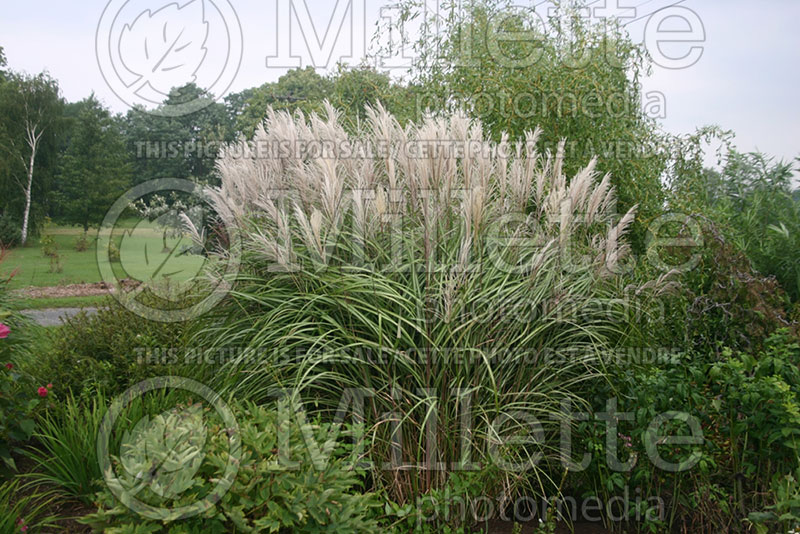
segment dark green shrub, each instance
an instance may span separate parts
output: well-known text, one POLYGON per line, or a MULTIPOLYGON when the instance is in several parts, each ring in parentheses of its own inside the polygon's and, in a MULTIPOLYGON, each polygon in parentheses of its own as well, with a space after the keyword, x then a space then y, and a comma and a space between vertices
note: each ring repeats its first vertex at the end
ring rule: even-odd
POLYGON ((52 344, 51 349, 26 362, 26 366, 34 376, 45 378, 58 385, 60 391, 79 396, 97 389, 112 394, 122 391, 131 384, 149 377, 167 374, 170 367, 147 360, 146 355, 154 351, 178 354, 185 348, 184 333, 187 327, 187 323, 163 323, 149 320, 129 311, 114 301, 93 315, 82 313, 65 321, 64 326, 50 333, 52 344))
POLYGON ((687 333, 691 349, 700 353, 719 352, 723 347, 754 352, 762 349, 767 338, 778 330, 784 328, 792 328, 797 332, 797 325, 790 319, 790 309, 788 297, 775 278, 761 275, 754 269, 750 260, 723 236, 713 224, 707 224, 700 264, 684 278, 685 295, 688 300, 687 315, 687 333))
POLYGON ((714 217, 724 225, 726 233, 746 254, 758 272, 775 277, 787 294, 796 302, 800 297, 800 257, 796 252, 800 246, 800 204, 793 181, 794 168, 791 163, 779 162, 761 153, 743 154, 732 149, 727 156, 724 168, 718 178, 718 185, 713 204, 714 217))
MULTIPOLYGON (((755 354, 725 349, 720 353, 693 353, 669 364, 642 369, 617 370, 613 381, 617 388, 598 392, 595 409, 601 411, 606 398, 616 396, 619 400, 619 411, 633 414, 633 420, 619 422, 619 441, 621 462, 636 455, 634 467, 628 472, 611 472, 603 460, 607 446, 606 437, 593 421, 580 422, 576 439, 583 449, 574 452, 578 458, 583 450, 592 451, 594 460, 587 470, 569 477, 570 492, 588 492, 606 502, 620 494, 625 487, 641 490, 641 495, 659 497, 665 505, 663 517, 647 525, 654 531, 675 531, 699 533, 748 532, 745 520, 750 517, 772 520, 771 528, 779 528, 776 515, 770 515, 770 511, 787 505, 773 489, 777 481, 800 468, 797 451, 800 444, 800 351, 795 336, 783 329, 768 337, 762 350, 755 354), (687 416, 666 426, 670 435, 689 435, 688 417, 696 418, 702 430, 703 442, 698 445, 659 446, 659 455, 668 462, 692 461, 694 465, 682 472, 672 472, 659 468, 649 460, 645 442, 650 424, 656 416, 673 411, 683 413, 687 416)), ((793 528, 792 522, 784 522, 780 527, 793 528)), ((618 528, 631 525, 611 523, 618 528)), ((630 509, 636 509, 631 496, 630 509)))
POLYGON ((109 261, 114 262, 120 262, 121 258, 119 248, 117 244, 112 241, 109 245, 108 255, 109 261))
POLYGON ((21 237, 21 229, 17 223, 7 214, 0 216, 0 246, 11 247, 18 245, 21 237))

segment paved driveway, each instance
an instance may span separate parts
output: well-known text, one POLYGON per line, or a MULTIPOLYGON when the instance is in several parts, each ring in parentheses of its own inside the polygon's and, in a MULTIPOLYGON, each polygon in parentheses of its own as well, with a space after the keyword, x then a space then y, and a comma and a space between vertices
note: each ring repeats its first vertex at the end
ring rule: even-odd
POLYGON ((31 319, 39 325, 45 327, 60 326, 62 323, 62 317, 73 317, 83 310, 89 314, 93 314, 97 313, 97 308, 59 308, 57 309, 25 310, 21 313, 31 319))

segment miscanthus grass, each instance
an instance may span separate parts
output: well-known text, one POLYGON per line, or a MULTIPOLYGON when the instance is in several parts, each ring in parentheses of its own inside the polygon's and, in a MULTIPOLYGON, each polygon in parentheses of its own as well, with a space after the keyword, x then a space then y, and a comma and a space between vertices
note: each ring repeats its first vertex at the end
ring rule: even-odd
POLYGON ((217 385, 234 395, 261 401, 288 390, 320 417, 343 417, 365 424, 366 458, 372 462, 372 480, 398 502, 407 502, 445 484, 453 470, 476 470, 484 476, 482 491, 495 495, 552 491, 551 477, 561 477, 564 406, 580 410, 587 387, 604 376, 603 353, 629 333, 628 301, 654 297, 668 285, 663 279, 625 290, 629 248, 624 236, 636 212, 618 214, 609 176, 599 176, 592 161, 574 177, 563 172, 563 143, 555 155, 537 151, 538 130, 529 133, 523 143, 491 142, 479 123, 459 115, 429 119, 404 128, 382 108, 371 110, 358 135, 348 135, 331 107, 324 117, 271 112, 252 140, 242 141, 224 149, 218 163, 221 186, 208 192, 221 223, 234 230, 242 242, 241 277, 226 304, 218 308, 197 338, 204 348, 236 348, 221 369, 214 369, 217 385))

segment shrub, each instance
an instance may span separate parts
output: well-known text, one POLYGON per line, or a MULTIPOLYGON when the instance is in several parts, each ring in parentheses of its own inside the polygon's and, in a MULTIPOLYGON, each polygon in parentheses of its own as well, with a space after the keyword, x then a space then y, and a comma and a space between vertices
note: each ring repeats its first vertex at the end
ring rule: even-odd
POLYGON ((0 459, 10 468, 17 469, 11 453, 21 453, 20 445, 28 441, 31 437, 36 425, 33 414, 40 402, 41 398, 49 395, 49 389, 44 386, 36 387, 28 378, 15 370, 14 364, 5 361, 0 369, 0 459))
POLYGON ((54 253, 50 258, 50 263, 49 272, 54 273, 63 273, 63 268, 62 257, 59 253, 54 253))
MULTIPOLYGON (((539 453, 553 461, 552 443, 520 440, 532 418, 543 425, 543 436, 554 436, 562 419, 561 402, 569 398, 577 403, 590 382, 603 376, 599 352, 623 339, 630 327, 622 296, 627 246, 623 236, 634 218, 633 210, 615 220, 615 195, 608 176, 598 180, 592 163, 569 180, 562 169, 563 144, 557 154, 539 155, 536 145, 538 133, 529 132, 524 143, 488 141, 480 124, 457 115, 404 128, 383 110, 370 110, 367 129, 357 137, 348 136, 330 107, 326 119, 271 112, 252 142, 224 150, 219 164, 222 186, 208 193, 225 226, 238 229, 243 241, 243 280, 200 337, 204 346, 244 348, 241 358, 228 364, 217 383, 248 399, 266 399, 275 389, 292 388, 330 418, 352 388, 367 388, 365 415, 374 465, 392 464, 396 470, 376 470, 374 478, 400 506, 447 483, 449 468, 462 465, 461 415, 471 409, 473 427, 466 437, 475 463, 491 465, 503 462, 524 466, 526 476, 503 474, 486 481, 487 494, 512 494, 525 488, 532 495, 544 494, 550 474, 533 460, 539 453), (377 148, 377 158, 351 156, 356 152, 288 154, 260 158, 259 147, 302 147, 377 148), (401 464, 417 465, 420 471, 399 469, 401 464)), ((630 292, 636 302, 667 285, 662 279, 630 292)))
POLYGON ((702 354, 709 353, 719 353, 723 347, 755 353, 763 348, 765 341, 778 330, 789 328, 800 334, 797 322, 791 319, 787 296, 776 279, 762 275, 754 269, 750 260, 723 236, 713 224, 706 225, 703 251, 700 264, 686 276, 684 285, 688 301, 686 330, 691 349, 702 354))
POLYGON ((0 217, 0 247, 12 247, 19 244, 21 237, 21 228, 9 215, 5 214, 0 217))
POLYGON ((90 245, 90 241, 89 240, 86 231, 83 234, 76 238, 75 243, 75 250, 78 252, 83 252, 88 250, 90 245))
POLYGON ((110 262, 121 262, 120 250, 118 245, 113 242, 109 242, 108 258, 110 262))
POLYGON ((184 334, 187 324, 163 323, 149 320, 129 311, 114 301, 93 315, 82 313, 66 320, 64 326, 50 333, 52 343, 49 350, 25 362, 26 369, 35 376, 59 384, 60 391, 78 396, 91 395, 94 390, 106 391, 110 395, 120 392, 131 384, 149 377, 167 374, 170 366, 150 361, 147 356, 153 349, 158 354, 180 354, 185 347, 184 334))
MULTIPOLYGON (((324 443, 330 426, 300 423, 290 415, 289 405, 282 401, 277 411, 249 404, 238 415, 241 450, 238 473, 230 489, 213 508, 201 515, 177 521, 165 511, 163 522, 145 519, 117 501, 108 489, 98 495, 98 511, 81 520, 96 529, 109 529, 121 533, 170 531, 175 532, 282 532, 315 533, 322 532, 371 533, 377 530, 378 501, 374 495, 361 492, 359 476, 351 467, 348 448, 340 447, 326 460, 309 452, 306 436, 324 443)), ((220 422, 208 429, 204 461, 198 466, 196 454, 183 454, 193 447, 195 435, 192 420, 170 412, 153 419, 152 423, 189 436, 177 449, 179 460, 170 465, 170 473, 189 472, 188 479, 172 477, 168 474, 157 474, 152 484, 137 494, 137 498, 153 506, 173 509, 198 502, 210 494, 229 460, 230 435, 220 422)), ((125 491, 125 484, 140 485, 135 473, 150 472, 151 460, 139 451, 160 450, 159 432, 143 432, 122 446, 126 459, 113 465, 117 472, 129 473, 120 475, 120 490, 125 491)))
POLYGON ((765 275, 774 276, 794 302, 800 299, 800 260, 795 252, 800 246, 800 202, 793 184, 793 167, 792 163, 777 162, 760 153, 742 154, 732 150, 727 155, 724 168, 717 178, 717 186, 712 205, 713 217, 723 225, 726 233, 748 257, 757 271, 765 275))
MULTIPOLYGON (((800 444, 800 350, 794 337, 784 329, 768 337, 763 349, 755 354, 725 349, 720 353, 690 353, 667 365, 615 373, 612 381, 618 390, 597 391, 600 400, 616 394, 620 400, 619 410, 634 414, 632 421, 620 422, 621 443, 627 442, 621 461, 637 457, 630 472, 611 472, 602 460, 606 447, 605 436, 596 435, 592 422, 581 423, 576 440, 600 459, 583 472, 574 474, 569 481, 569 491, 588 491, 605 502, 618 497, 624 487, 631 488, 628 510, 637 510, 633 488, 639 489, 639 495, 661 498, 664 506, 662 516, 642 527, 657 531, 705 533, 750 531, 744 521, 749 517, 778 526, 778 517, 772 510, 789 509, 791 490, 785 477, 800 468, 797 451, 800 444), (667 431, 674 436, 692 434, 684 422, 694 416, 702 429, 703 441, 698 445, 659 446, 659 455, 669 462, 693 461, 692 468, 681 472, 672 472, 659 468, 650 461, 644 444, 650 424, 656 416, 669 411, 687 414, 667 431), (782 485, 784 498, 773 487, 782 485)), ((631 518, 621 523, 609 523, 609 527, 626 528, 631 518)), ((785 516, 783 525, 792 529, 791 516, 785 516)))
POLYGON ((53 236, 49 235, 45 235, 40 238, 40 243, 44 256, 51 258, 57 257, 58 253, 58 246, 53 236))
MULTIPOLYGON (((20 453, 19 446, 29 439, 35 427, 33 414, 43 397, 48 397, 49 388, 34 382, 29 375, 21 370, 19 355, 24 352, 29 342, 28 336, 25 334, 26 322, 7 309, 13 304, 8 294, 7 285, 10 279, 0 279, 0 460, 13 470, 16 466, 11 453, 20 453)), ((0 264, 6 252, 0 247, 0 264)), ((43 383, 47 384, 49 380, 45 379, 43 383)))

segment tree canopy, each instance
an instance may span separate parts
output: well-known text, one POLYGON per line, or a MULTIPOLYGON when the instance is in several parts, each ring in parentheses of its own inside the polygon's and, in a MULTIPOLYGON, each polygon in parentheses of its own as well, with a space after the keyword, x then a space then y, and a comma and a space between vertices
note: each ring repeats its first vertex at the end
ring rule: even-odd
POLYGON ((131 182, 131 164, 122 131, 123 125, 120 119, 113 117, 92 94, 85 100, 68 106, 74 116, 69 126, 69 138, 61 160, 57 186, 61 208, 61 218, 65 222, 82 226, 84 230, 100 224, 108 209, 131 182))
POLYGON ((35 230, 38 222, 47 213, 49 205, 47 194, 52 188, 52 180, 56 170, 59 156, 58 142, 62 121, 64 104, 57 81, 45 73, 32 76, 11 72, 0 86, 0 148, 4 161, 0 187, 5 192, 0 209, 5 213, 13 213, 21 219, 21 239, 24 244, 30 229, 35 230))
POLYGON ((444 15, 426 17, 423 4, 417 0, 401 0, 393 7, 403 14, 402 21, 422 20, 422 28, 416 41, 409 43, 420 55, 413 68, 414 81, 423 88, 421 108, 434 111, 460 108, 481 119, 496 141, 506 132, 512 141, 524 139, 525 133, 541 127, 541 145, 555 154, 563 141, 564 167, 569 177, 594 156, 598 157, 598 171, 610 174, 619 196, 619 212, 624 213, 632 206, 639 205, 635 239, 641 244, 644 226, 661 211, 665 197, 662 181, 670 155, 665 149, 667 137, 660 131, 655 120, 645 113, 639 79, 650 67, 643 47, 633 43, 618 26, 587 21, 565 7, 544 17, 528 8, 515 7, 507 0, 467 1, 461 9, 446 10, 444 15))

